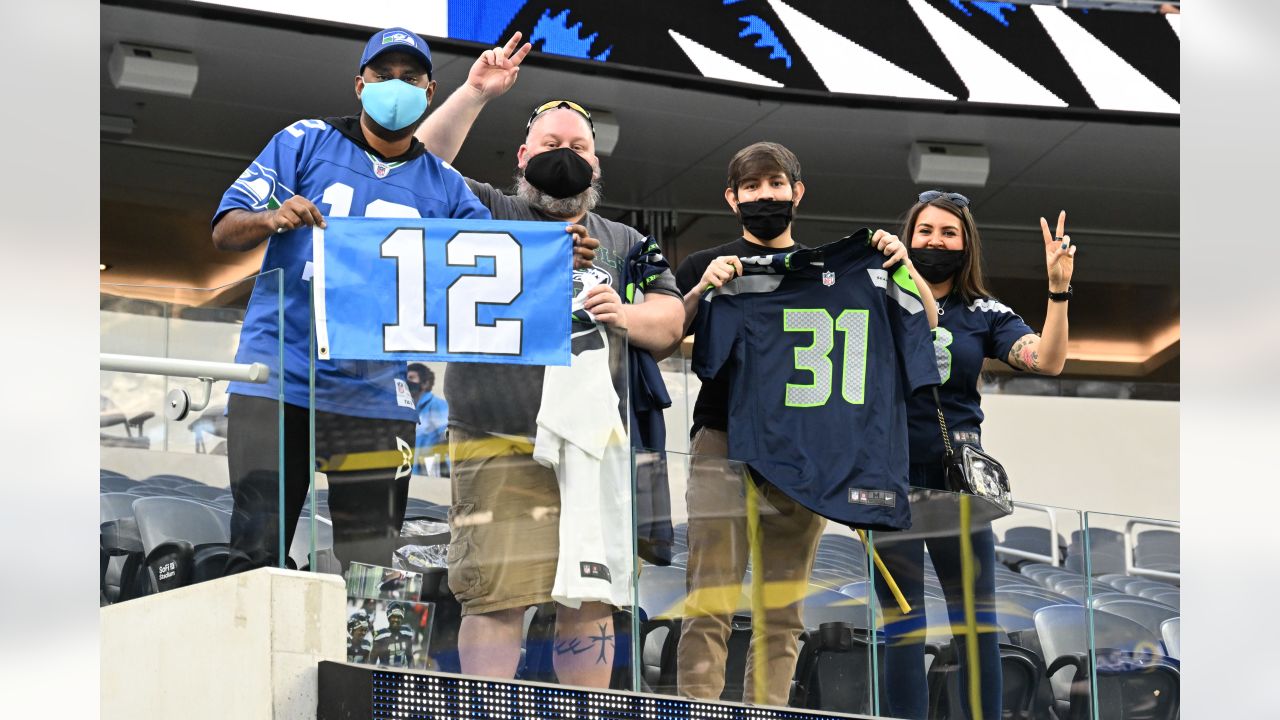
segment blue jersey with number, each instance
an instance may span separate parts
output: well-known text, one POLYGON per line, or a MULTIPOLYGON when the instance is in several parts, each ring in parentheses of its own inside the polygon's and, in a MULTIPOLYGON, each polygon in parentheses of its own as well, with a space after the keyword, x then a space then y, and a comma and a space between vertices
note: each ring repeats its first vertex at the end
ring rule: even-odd
MULTIPOLYGON (((1035 332, 1012 309, 993 298, 979 298, 965 305, 958 293, 954 292, 940 303, 939 327, 934 330, 934 348, 938 368, 942 381, 939 394, 949 430, 979 433, 983 415, 978 384, 984 357, 1006 361, 1011 347, 1019 338, 1035 332)), ((930 392, 910 399, 908 407, 912 463, 937 463, 943 460, 945 452, 937 415, 937 406, 930 392)))
MULTIPOLYGON (((212 223, 233 209, 259 211, 276 208, 294 194, 308 198, 325 217, 363 216, 368 217, 490 218, 488 210, 481 205, 452 167, 426 152, 416 139, 406 155, 383 159, 364 143, 357 118, 302 119, 279 132, 224 194, 212 223)), ((308 359, 311 327, 312 228, 305 227, 269 237, 263 262, 263 272, 281 268, 284 300, 284 401, 305 407, 309 401, 308 359)), ((417 414, 405 381, 406 363, 382 361, 333 361, 315 360, 315 409, 360 417, 414 420, 417 414)), ((240 363, 261 362, 271 367, 273 384, 231 383, 228 392, 274 398, 280 369, 277 283, 260 280, 255 285, 243 325, 236 361, 240 363)), ((369 287, 368 292, 394 294, 395 287, 369 287)))
POLYGON ((869 245, 867 230, 819 248, 744 260, 746 274, 705 295, 697 315, 693 369, 703 379, 713 378, 723 367, 729 374, 728 438, 730 459, 745 461, 755 473, 816 513, 855 527, 898 529, 909 527, 906 399, 916 390, 939 383, 926 315, 916 287, 903 265, 890 272, 881 267, 885 257, 869 245))

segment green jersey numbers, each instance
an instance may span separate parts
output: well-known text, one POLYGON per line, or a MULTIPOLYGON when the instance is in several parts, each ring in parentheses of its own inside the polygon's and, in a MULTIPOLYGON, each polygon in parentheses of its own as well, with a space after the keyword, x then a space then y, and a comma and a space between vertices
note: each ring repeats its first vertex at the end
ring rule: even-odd
POLYGON ((823 309, 783 309, 783 329, 787 332, 806 332, 810 334, 810 344, 794 348, 794 368, 812 374, 812 383, 786 383, 785 404, 789 407, 817 407, 826 405, 832 394, 834 379, 834 364, 830 355, 835 347, 837 333, 842 334, 841 351, 841 396, 849 404, 862 405, 865 397, 867 347, 869 328, 869 311, 865 309, 846 309, 833 319, 830 311, 823 309))
POLYGON ((951 374, 952 356, 949 348, 953 341, 953 336, 949 330, 940 326, 933 329, 933 344, 936 362, 941 380, 944 385, 949 379, 951 374))

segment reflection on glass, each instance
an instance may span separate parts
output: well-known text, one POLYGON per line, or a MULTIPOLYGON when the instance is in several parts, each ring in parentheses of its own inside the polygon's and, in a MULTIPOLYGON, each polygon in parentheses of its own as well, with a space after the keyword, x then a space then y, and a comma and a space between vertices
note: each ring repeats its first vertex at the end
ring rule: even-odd
MULTIPOLYGON (((743 464, 707 450, 715 435, 699 432, 692 456, 668 451, 665 456, 674 527, 673 553, 669 565, 642 562, 638 578, 637 647, 641 687, 652 692, 704 699, 830 710, 843 713, 871 713, 872 662, 869 630, 867 554, 864 545, 852 531, 832 524, 800 507, 776 489, 754 483, 743 464)), ((636 452, 636 476, 659 454, 653 451, 636 452)))
POLYGON ((1068 553, 1068 561, 1084 565, 1088 636, 1073 637, 1067 650, 1086 660, 1069 663, 1075 681, 1090 678, 1093 694, 1076 693, 1072 703, 1089 701, 1094 718, 1171 717, 1178 713, 1180 692, 1180 528, 1177 522, 1093 512, 1086 512, 1084 532, 1073 538, 1074 554, 1068 553))
MULTIPOLYGON (((280 376, 236 360, 238 339, 245 312, 243 298, 252 286, 262 295, 264 308, 279 310, 280 272, 274 271, 225 287, 205 289, 107 285, 101 286, 101 346, 104 370, 101 374, 100 507, 101 554, 100 603, 115 603, 224 576, 230 556, 234 502, 229 484, 226 410, 230 377, 254 386, 273 418, 280 412, 280 376)), ((280 448, 268 438, 260 439, 268 459, 262 468, 262 492, 277 493, 280 448)), ((261 342, 279 356, 281 337, 270 328, 262 333, 261 342)))

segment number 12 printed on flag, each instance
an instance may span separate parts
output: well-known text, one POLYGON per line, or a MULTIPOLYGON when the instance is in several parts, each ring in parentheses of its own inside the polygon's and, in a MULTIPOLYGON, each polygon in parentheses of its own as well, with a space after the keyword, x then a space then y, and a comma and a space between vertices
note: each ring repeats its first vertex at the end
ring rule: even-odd
POLYGON ((317 357, 324 359, 409 360, 486 362, 537 365, 569 365, 572 276, 572 241, 563 223, 403 218, 328 218, 326 229, 313 229, 313 255, 317 357))

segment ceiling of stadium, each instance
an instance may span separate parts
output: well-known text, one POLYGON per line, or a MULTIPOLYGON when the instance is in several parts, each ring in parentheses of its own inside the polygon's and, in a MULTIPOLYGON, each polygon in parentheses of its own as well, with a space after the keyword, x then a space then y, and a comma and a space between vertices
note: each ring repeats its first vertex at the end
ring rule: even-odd
MULTIPOLYGON (((865 224, 895 229, 918 189, 907 172, 908 147, 917 140, 982 143, 990 152, 991 170, 986 187, 961 189, 972 198, 996 291, 1034 326, 1043 321, 1045 284, 1038 218, 1068 210, 1068 231, 1081 247, 1072 312, 1072 373, 1083 375, 1119 375, 1176 382, 1179 303, 1179 128, 1098 119, 1057 119, 842 107, 752 96, 746 87, 720 92, 611 77, 535 56, 527 60, 516 88, 484 111, 454 165, 471 177, 502 185, 509 183, 530 107, 550 98, 567 96, 614 114, 620 128, 616 150, 602 161, 607 216, 661 229, 672 259, 736 237, 737 227, 722 198, 726 163, 735 150, 757 140, 775 140, 793 149, 802 161, 807 191, 797 223, 797 237, 810 245, 833 240, 865 224), (638 209, 661 212, 640 217, 638 209)), ((129 7, 101 6, 101 112, 134 119, 134 131, 124 140, 102 135, 101 163, 103 281, 209 287, 240 279, 256 271, 260 257, 215 251, 209 242, 208 222, 222 193, 274 132, 300 118, 350 114, 359 110, 352 88, 361 41, 329 35, 129 7), (199 81, 192 99, 116 90, 105 68, 112 46, 120 41, 191 50, 199 62, 199 81)), ((462 82, 474 55, 434 50, 439 101, 462 82)))

